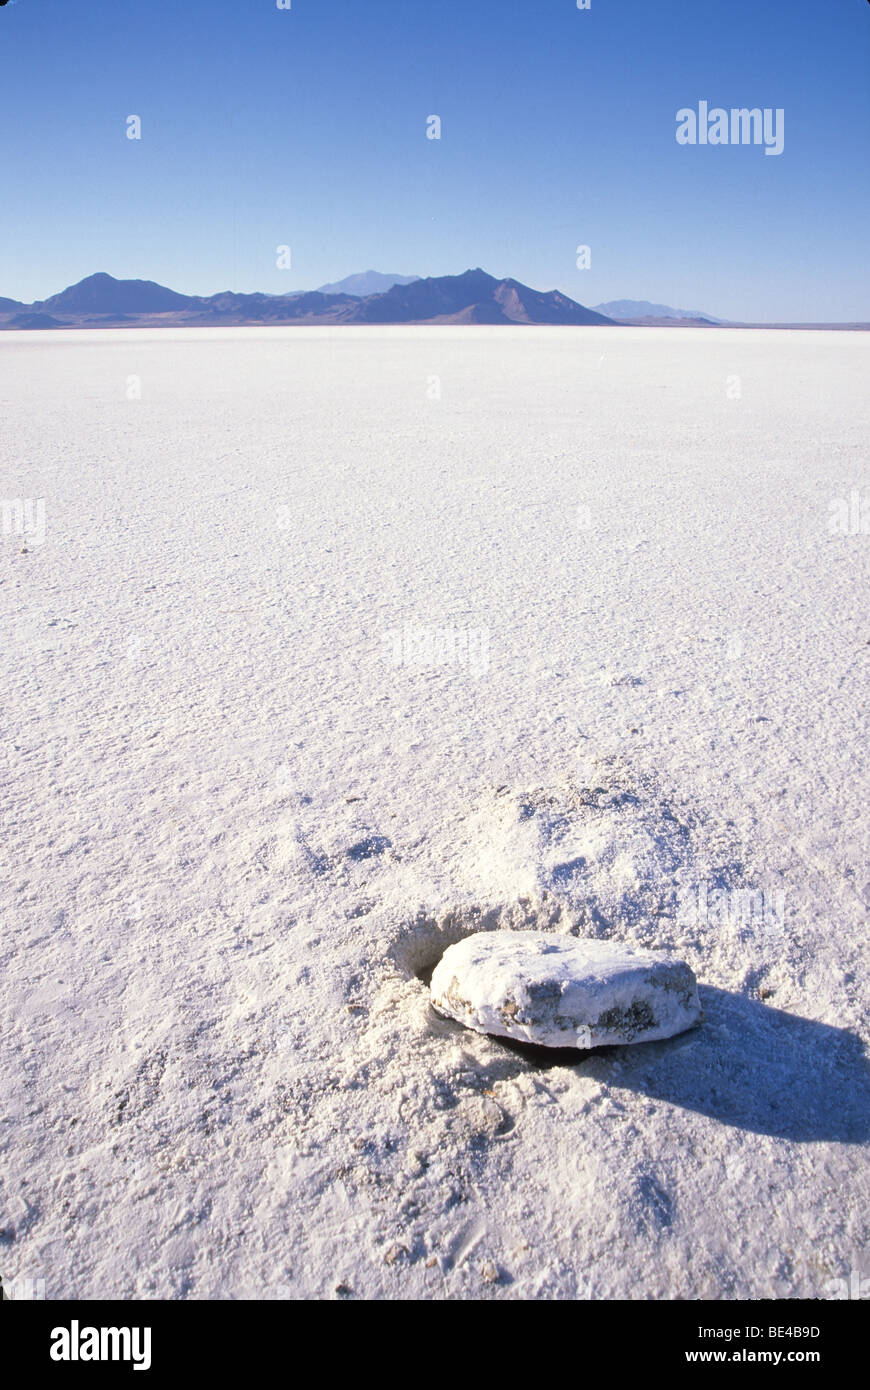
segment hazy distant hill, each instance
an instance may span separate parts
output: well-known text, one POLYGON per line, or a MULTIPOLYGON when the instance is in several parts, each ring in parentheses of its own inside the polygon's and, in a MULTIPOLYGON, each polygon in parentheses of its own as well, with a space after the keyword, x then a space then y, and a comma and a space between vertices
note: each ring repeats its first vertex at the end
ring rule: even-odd
POLYGON ((646 301, 623 299, 594 306, 597 311, 617 321, 632 320, 644 318, 667 319, 684 319, 701 320, 711 323, 722 322, 713 316, 701 311, 688 311, 646 301))
POLYGON ((369 270, 365 272, 351 275, 340 281, 318 287, 320 292, 326 294, 345 294, 360 298, 368 297, 375 294, 384 293, 395 285, 407 285, 419 279, 419 276, 402 276, 369 270))
POLYGON ((49 315, 27 310, 11 316, 8 322, 1 326, 27 330, 56 328, 68 326, 63 322, 49 315))

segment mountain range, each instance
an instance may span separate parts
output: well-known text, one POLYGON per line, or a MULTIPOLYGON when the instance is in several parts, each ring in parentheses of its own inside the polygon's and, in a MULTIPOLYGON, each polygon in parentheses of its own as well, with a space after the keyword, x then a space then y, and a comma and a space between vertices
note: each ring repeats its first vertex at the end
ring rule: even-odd
POLYGON ((133 326, 223 326, 262 324, 371 324, 434 323, 611 325, 612 319, 577 303, 558 291, 539 292, 513 279, 498 279, 478 268, 460 275, 425 278, 379 276, 378 272, 367 272, 331 287, 285 295, 225 291, 208 297, 183 295, 149 280, 118 280, 105 273, 94 274, 43 301, 26 304, 10 299, 0 299, 0 329, 133 326), (350 283, 364 287, 388 281, 389 287, 356 296, 338 287, 350 283))
POLYGON ((64 328, 321 324, 460 324, 602 326, 722 327, 868 329, 867 323, 737 323, 719 320, 708 314, 640 300, 614 300, 588 309, 557 290, 541 292, 510 278, 498 279, 477 268, 459 275, 421 278, 367 271, 313 291, 286 294, 221 292, 210 296, 187 296, 149 280, 119 280, 105 273, 94 274, 43 301, 30 304, 0 296, 0 330, 64 328))

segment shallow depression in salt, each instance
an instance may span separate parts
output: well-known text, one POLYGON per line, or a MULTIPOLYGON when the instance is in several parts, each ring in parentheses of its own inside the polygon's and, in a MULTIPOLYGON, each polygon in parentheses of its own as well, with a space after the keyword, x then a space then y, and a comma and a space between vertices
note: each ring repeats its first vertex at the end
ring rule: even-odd
POLYGON ((0 541, 4 790, 0 1007, 3 1279, 44 1278, 47 1297, 427 1297, 813 1298, 861 1264, 867 1238, 866 912, 870 898, 866 788, 869 536, 842 521, 866 486, 868 336, 860 333, 463 327, 0 334, 0 490, 11 521, 0 541), (431 1009, 427 975, 453 944, 499 930, 588 939, 684 959, 700 983, 703 1025, 665 1040, 602 1049, 551 1067, 431 1009))

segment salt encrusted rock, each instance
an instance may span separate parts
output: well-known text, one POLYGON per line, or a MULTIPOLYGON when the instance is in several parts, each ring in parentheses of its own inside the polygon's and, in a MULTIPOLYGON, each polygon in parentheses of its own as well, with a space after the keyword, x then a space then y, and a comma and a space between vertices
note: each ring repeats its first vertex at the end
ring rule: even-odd
POLYGON ((659 1040, 680 1033, 699 1021, 700 1011, 695 975, 684 962, 657 952, 642 951, 622 943, 535 932, 494 931, 477 933, 448 948, 435 970, 431 982, 431 997, 435 1010, 477 1031, 548 1046, 585 1048, 659 1040))

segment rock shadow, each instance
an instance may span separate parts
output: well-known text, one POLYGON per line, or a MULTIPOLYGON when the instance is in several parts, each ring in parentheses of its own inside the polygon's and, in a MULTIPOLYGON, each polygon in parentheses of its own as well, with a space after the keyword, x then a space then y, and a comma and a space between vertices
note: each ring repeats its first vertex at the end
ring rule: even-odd
POLYGON ((870 1138, 870 1067, 861 1039, 852 1032, 773 1008, 762 1001, 710 986, 699 987, 704 1016, 700 1026, 666 1041, 588 1051, 534 1047, 499 1038, 491 1039, 538 1067, 576 1066, 616 1091, 623 1089, 703 1115, 748 1132, 781 1137, 796 1142, 863 1142, 870 1138))

